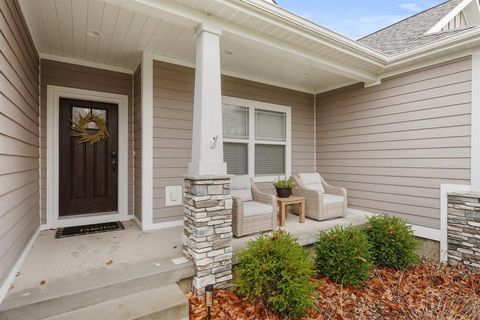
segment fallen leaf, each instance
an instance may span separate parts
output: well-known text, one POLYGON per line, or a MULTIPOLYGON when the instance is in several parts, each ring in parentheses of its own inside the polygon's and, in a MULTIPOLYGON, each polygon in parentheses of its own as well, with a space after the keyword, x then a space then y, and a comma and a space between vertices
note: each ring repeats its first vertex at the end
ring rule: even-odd
POLYGON ((110 261, 106 262, 106 265, 112 265, 113 264, 113 260, 108 260, 110 261))
MULTIPOLYGON (((373 270, 371 279, 361 287, 342 286, 326 278, 316 278, 312 280, 317 286, 318 296, 315 307, 308 311, 303 320, 311 319, 316 320, 338 319, 342 320, 393 319, 403 320, 418 319, 478 319, 478 310, 480 310, 480 274, 467 269, 463 266, 450 266, 438 263, 424 263, 414 268, 402 271, 386 268, 378 268, 373 270)), ((260 302, 251 301, 228 290, 215 290, 212 311, 212 320, 278 320, 283 319, 274 314, 260 302)), ((190 292, 186 295, 190 303, 190 320, 206 320, 207 309, 203 297, 199 297, 190 292)))
POLYGON ((42 286, 46 284, 46 281, 45 280, 41 280, 40 285, 42 285, 42 286))

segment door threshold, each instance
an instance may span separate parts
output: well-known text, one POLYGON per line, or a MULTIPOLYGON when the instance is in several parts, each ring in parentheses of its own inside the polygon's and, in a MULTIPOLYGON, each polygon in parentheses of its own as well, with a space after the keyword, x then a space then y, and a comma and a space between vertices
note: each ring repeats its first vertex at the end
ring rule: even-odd
POLYGON ((59 217, 59 220, 67 220, 71 219, 80 218, 96 217, 110 215, 119 215, 119 212, 117 211, 111 211, 109 212, 99 212, 95 213, 79 214, 67 216, 59 217))
POLYGON ((83 225, 101 223, 120 221, 125 221, 133 219, 133 215, 123 214, 119 212, 102 212, 104 213, 99 213, 82 215, 78 215, 66 217, 61 217, 50 225, 46 226, 49 228, 55 228, 76 226, 83 225))

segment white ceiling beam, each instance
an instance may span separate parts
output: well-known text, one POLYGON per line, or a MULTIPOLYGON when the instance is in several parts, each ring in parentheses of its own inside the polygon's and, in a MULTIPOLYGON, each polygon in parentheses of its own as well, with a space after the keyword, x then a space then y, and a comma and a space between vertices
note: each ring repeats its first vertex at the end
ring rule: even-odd
POLYGON ((164 0, 102 0, 111 4, 134 12, 138 12, 151 17, 175 24, 188 27, 195 27, 208 20, 207 15, 182 5, 177 4, 172 1, 164 0))
POLYGON ((191 24, 212 23, 217 25, 223 30, 227 32, 268 46, 274 49, 279 53, 287 53, 307 60, 315 66, 321 69, 356 81, 368 83, 375 83, 379 77, 374 74, 328 58, 319 55, 310 51, 304 50, 276 39, 267 36, 244 27, 239 26, 209 15, 205 14, 193 9, 168 1, 138 0, 104 0, 110 3, 160 19, 165 20, 168 16, 170 21, 177 24, 180 22, 188 24, 188 20, 191 24))
POLYGON ((361 82, 371 83, 377 80, 377 76, 373 74, 333 60, 334 59, 327 58, 306 50, 301 49, 297 47, 261 34, 257 32, 249 30, 245 28, 241 28, 235 25, 227 24, 222 25, 223 30, 229 33, 234 34, 243 38, 263 44, 273 48, 279 53, 283 52, 308 60, 314 66, 326 71, 361 82))

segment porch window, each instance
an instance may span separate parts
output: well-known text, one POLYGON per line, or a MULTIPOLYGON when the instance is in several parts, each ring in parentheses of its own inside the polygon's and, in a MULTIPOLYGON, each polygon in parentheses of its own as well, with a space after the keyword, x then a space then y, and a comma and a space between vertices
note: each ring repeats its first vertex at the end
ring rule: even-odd
POLYGON ((290 175, 290 139, 290 108, 288 107, 228 97, 223 97, 223 116, 224 160, 227 165, 228 174, 238 175, 247 174, 259 181, 272 181, 277 177, 290 175))

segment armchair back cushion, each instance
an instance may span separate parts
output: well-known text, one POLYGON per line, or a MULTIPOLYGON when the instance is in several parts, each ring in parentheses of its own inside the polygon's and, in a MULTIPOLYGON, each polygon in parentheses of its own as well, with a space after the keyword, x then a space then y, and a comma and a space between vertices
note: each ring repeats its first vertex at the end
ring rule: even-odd
POLYGON ((242 175, 240 176, 235 176, 232 178, 231 185, 231 195, 234 197, 240 198, 244 202, 253 200, 251 188, 251 181, 249 176, 247 175, 242 175))
POLYGON ((321 192, 321 193, 325 193, 325 190, 322 184, 322 182, 321 177, 319 173, 299 173, 298 175, 300 179, 300 183, 302 184, 304 188, 321 192))

